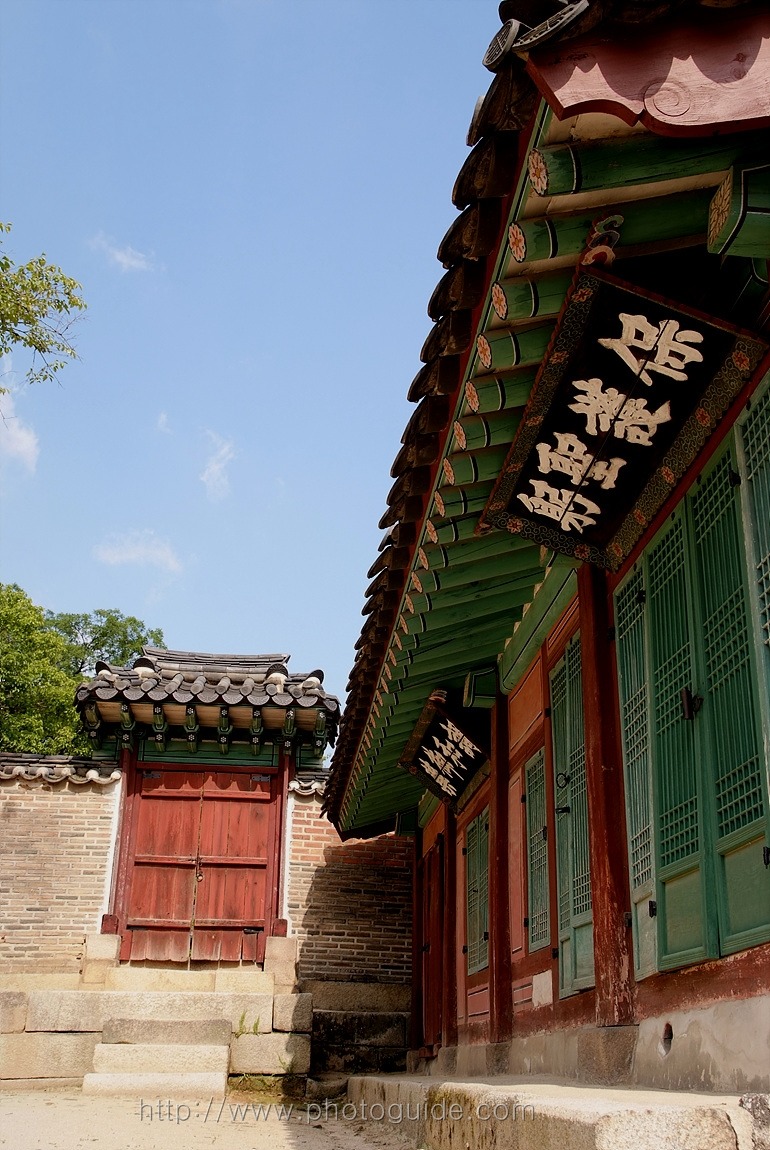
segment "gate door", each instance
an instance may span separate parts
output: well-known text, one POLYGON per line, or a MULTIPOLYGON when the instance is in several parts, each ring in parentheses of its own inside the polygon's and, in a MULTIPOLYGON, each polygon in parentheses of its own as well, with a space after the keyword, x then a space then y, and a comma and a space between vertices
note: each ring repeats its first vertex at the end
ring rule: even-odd
POLYGON ((121 959, 184 962, 193 961, 263 961, 265 940, 277 911, 277 848, 280 821, 278 775, 263 769, 222 770, 208 767, 194 771, 154 764, 137 770, 126 877, 125 913, 119 916, 123 937, 121 959))

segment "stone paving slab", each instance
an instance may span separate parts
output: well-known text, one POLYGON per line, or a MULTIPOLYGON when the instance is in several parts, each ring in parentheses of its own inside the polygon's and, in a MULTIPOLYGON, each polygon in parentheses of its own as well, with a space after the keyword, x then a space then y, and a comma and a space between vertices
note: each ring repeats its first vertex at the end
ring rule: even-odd
POLYGON ((27 1031, 101 1032, 107 1019, 125 1018, 158 1020, 197 1021, 224 1017, 230 1020, 233 1032, 269 1032, 272 1028, 272 995, 204 992, 92 991, 49 991, 30 991, 26 1027, 27 1031))
POLYGON ((656 1091, 600 1088, 496 1078, 485 1081, 438 1080, 424 1077, 393 1075, 349 1078, 348 1098, 365 1120, 376 1119, 382 1112, 419 1146, 430 1146, 432 1150, 452 1150, 469 1146, 477 1150, 634 1150, 753 1150, 753 1124, 751 1116, 740 1107, 738 1097, 656 1091))

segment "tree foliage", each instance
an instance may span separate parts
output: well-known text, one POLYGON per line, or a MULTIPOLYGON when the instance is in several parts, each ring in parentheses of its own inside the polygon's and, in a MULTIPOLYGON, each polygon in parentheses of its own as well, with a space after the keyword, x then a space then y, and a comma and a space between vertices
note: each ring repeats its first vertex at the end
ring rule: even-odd
POLYGON ((132 616, 126 616, 116 609, 100 609, 88 614, 45 612, 48 625, 65 640, 67 646, 66 671, 74 678, 78 679, 94 673, 96 662, 100 660, 118 666, 128 666, 140 653, 143 645, 164 647, 163 631, 159 629, 148 629, 142 621, 132 616))
POLYGON ((90 753, 73 703, 76 688, 98 659, 125 665, 138 655, 142 645, 164 646, 161 630, 146 628, 140 620, 113 609, 95 611, 91 615, 53 614, 34 604, 21 588, 13 584, 0 584, 0 750, 41 754, 90 753))
MULTIPOLYGON (((29 383, 52 380, 68 361, 77 357, 69 333, 75 316, 87 306, 80 294, 81 285, 62 271, 58 266, 48 263, 44 253, 20 265, 15 264, 7 252, 0 248, 0 356, 20 347, 32 352, 32 363, 25 376, 29 383)), ((0 222, 0 239, 11 230, 9 224, 0 222)))

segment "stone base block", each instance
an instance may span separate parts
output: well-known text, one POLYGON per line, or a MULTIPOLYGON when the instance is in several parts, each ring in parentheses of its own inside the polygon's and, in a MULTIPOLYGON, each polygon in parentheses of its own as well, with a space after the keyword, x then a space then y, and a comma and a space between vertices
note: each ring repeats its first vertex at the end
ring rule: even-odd
POLYGON ((314 1009, 326 1011, 408 1013, 411 1008, 411 987, 407 985, 341 981, 303 980, 300 990, 312 994, 314 1009))
POLYGON ((0 991, 0 1034, 15 1033, 23 1032, 25 1028, 27 1012, 27 995, 20 991, 0 991))
POLYGON ((107 974, 105 981, 105 989, 114 990, 181 991, 212 992, 215 988, 215 971, 192 971, 155 967, 125 966, 113 967, 107 974))
POLYGON ((229 1046, 139 1044, 100 1044, 95 1047, 93 1058, 93 1068, 96 1073, 119 1074, 148 1073, 201 1073, 214 1072, 227 1073, 229 1061, 229 1046))
POLYGON ((86 1031, 101 1032, 107 1019, 127 1018, 151 1020, 167 1019, 177 1021, 209 1021, 213 1018, 228 1018, 234 1032, 269 1032, 272 1027, 272 995, 199 992, 81 991, 30 991, 26 1026, 28 1031, 86 1031))
POLYGON ((80 973, 2 973, 0 977, 0 990, 26 991, 37 990, 76 990, 80 984, 80 973))
POLYGON ((111 935, 93 933, 85 936, 85 963, 94 961, 107 962, 117 965, 118 961, 121 942, 121 936, 115 934, 111 935))
POLYGON ((273 974, 257 968, 242 967, 230 969, 220 969, 215 972, 215 982, 214 989, 218 992, 230 992, 270 994, 274 993, 275 978, 273 974))
POLYGON ((89 961, 84 964, 81 974, 81 985, 95 988, 100 987, 104 987, 108 971, 114 970, 114 964, 107 960, 103 961, 89 961))
POLYGON ((164 1103, 167 1099, 196 1101, 199 1105, 193 1113, 202 1115, 211 1099, 220 1100, 224 1098, 227 1086, 227 1075, 222 1073, 88 1073, 83 1080, 83 1093, 87 1095, 127 1096, 137 1099, 137 1114, 141 1117, 144 1113, 148 1119, 157 1108, 160 1100, 164 1103))
POLYGON ((0 1075, 7 1079, 40 1079, 82 1077, 93 1069, 93 1054, 98 1041, 98 1035, 90 1033, 71 1034, 55 1033, 22 1033, 0 1035, 0 1075))
POLYGON ((310 1039, 307 1035, 276 1033, 266 1035, 243 1035, 234 1037, 231 1044, 230 1066, 232 1074, 305 1075, 310 1067, 310 1039))
POLYGON ((101 1042, 105 1044, 166 1045, 183 1045, 228 1046, 231 1038, 232 1026, 230 1020, 218 1019, 180 1022, 176 1021, 124 1019, 108 1019, 105 1023, 101 1042))
POLYGON ((267 937, 266 941, 264 965, 265 972, 273 969, 276 963, 281 964, 290 963, 294 965, 297 961, 297 939, 293 937, 267 937))
POLYGON ((313 1013, 313 1005, 312 994, 277 994, 273 1001, 273 1031, 309 1033, 312 1029, 313 1013))

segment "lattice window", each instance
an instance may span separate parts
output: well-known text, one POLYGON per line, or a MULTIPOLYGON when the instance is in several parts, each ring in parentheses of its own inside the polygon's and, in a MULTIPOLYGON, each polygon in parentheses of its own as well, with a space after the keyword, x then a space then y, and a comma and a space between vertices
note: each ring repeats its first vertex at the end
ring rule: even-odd
POLYGON ((542 750, 525 766, 525 780, 527 832, 528 886, 528 945, 530 953, 549 944, 550 937, 549 883, 547 831, 546 786, 544 754, 542 750))

